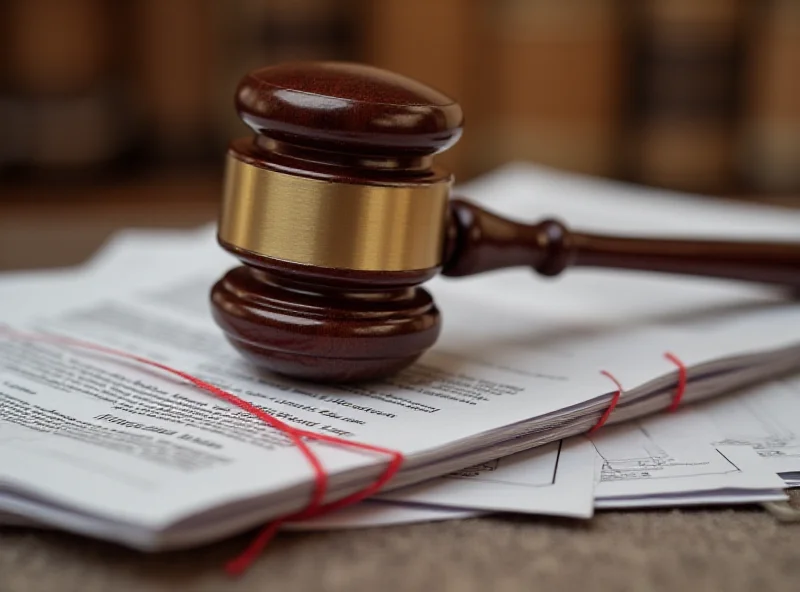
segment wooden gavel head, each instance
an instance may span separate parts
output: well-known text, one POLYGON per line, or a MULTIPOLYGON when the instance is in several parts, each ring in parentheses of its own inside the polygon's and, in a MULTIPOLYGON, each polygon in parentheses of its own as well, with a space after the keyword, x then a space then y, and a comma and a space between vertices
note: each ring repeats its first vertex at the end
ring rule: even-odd
POLYGON ((413 80, 366 65, 343 63, 295 63, 259 69, 246 75, 236 90, 236 106, 240 116, 256 136, 233 141, 228 151, 223 201, 218 236, 219 244, 245 263, 222 278, 212 289, 213 316, 233 346, 261 367, 300 378, 330 381, 362 380, 387 375, 410 364, 435 342, 440 330, 440 315, 430 295, 418 286, 441 271, 447 240, 451 175, 432 163, 433 155, 453 145, 462 133, 462 108, 450 98, 413 80))
POLYGON ((386 376, 412 363, 438 339, 441 318, 430 294, 419 286, 437 274, 463 276, 511 266, 529 266, 544 275, 554 276, 570 266, 610 267, 763 282, 800 288, 800 244, 625 238, 574 233, 554 219, 530 225, 505 220, 464 200, 450 199, 451 175, 432 163, 432 157, 453 145, 462 133, 463 113, 456 101, 411 79, 361 64, 313 62, 278 65, 246 74, 235 93, 238 113, 256 136, 233 141, 228 152, 218 241, 245 264, 227 273, 212 289, 212 313, 230 342, 256 365, 282 374, 318 381, 357 381, 386 376))

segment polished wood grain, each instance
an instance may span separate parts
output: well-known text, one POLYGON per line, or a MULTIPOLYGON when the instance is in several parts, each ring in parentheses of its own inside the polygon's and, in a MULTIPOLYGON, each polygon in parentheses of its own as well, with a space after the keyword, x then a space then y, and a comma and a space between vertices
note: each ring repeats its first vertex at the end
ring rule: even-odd
POLYGON ((556 276, 571 267, 597 267, 711 277, 800 288, 800 243, 690 240, 679 240, 663 238, 637 238, 588 234, 570 231, 561 221, 549 219, 530 225, 506 219, 462 199, 452 199, 451 203, 454 243, 448 249, 449 255, 442 274, 455 277, 473 275, 510 267, 527 266, 546 276, 556 276))
POLYGON ((361 64, 328 62, 311 62, 279 65, 256 70, 246 74, 236 90, 236 106, 241 119, 260 136, 295 146, 301 146, 314 150, 324 150, 395 157, 403 155, 428 155, 445 150, 454 144, 460 136, 463 120, 462 108, 452 99, 437 91, 418 82, 391 72, 361 64))
POLYGON ((235 93, 238 116, 256 133, 252 140, 235 142, 230 149, 243 161, 285 172, 335 181, 365 183, 391 181, 406 183, 428 183, 450 174, 432 166, 431 157, 454 145, 462 134, 463 115, 460 105, 440 92, 397 74, 362 64, 331 62, 301 62, 272 66, 255 70, 245 75, 235 93))
POLYGON ((249 264, 229 271, 212 289, 211 297, 213 317, 233 346, 258 366, 302 379, 345 382, 375 378, 390 374, 410 364, 435 343, 441 328, 440 315, 429 293, 417 286, 434 275, 433 270, 417 272, 377 272, 313 269, 244 252, 231 245, 222 245, 249 264))
MULTIPOLYGON (((314 381, 359 381, 387 376, 409 365, 435 343, 440 331, 440 315, 430 295, 418 286, 439 273, 457 278, 515 266, 531 267, 543 275, 554 276, 571 267, 600 267, 707 276, 800 288, 800 245, 780 244, 665 240, 589 235, 571 231, 559 220, 547 220, 531 225, 505 219, 463 199, 451 199, 447 207, 441 265, 401 271, 341 269, 281 260, 250 251, 220 238, 220 245, 240 259, 244 265, 229 272, 211 290, 213 316, 231 343, 253 363, 268 370, 314 381)), ((364 65, 312 62, 269 67, 246 74, 236 92, 236 106, 243 121, 253 130, 255 136, 232 141, 228 155, 250 166, 297 176, 360 186, 402 186, 410 189, 432 183, 450 182, 450 173, 434 165, 431 157, 452 145, 461 134, 463 116, 457 102, 410 79, 364 65)))

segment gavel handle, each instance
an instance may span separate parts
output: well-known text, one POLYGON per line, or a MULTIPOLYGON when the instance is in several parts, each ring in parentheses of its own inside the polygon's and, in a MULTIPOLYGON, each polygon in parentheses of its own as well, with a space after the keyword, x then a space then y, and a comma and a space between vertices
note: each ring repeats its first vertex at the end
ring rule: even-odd
POLYGON ((800 243, 783 243, 629 238, 577 233, 555 220, 546 220, 534 225, 517 223, 488 212, 465 200, 453 199, 450 203, 451 210, 450 233, 442 274, 448 276, 465 276, 515 266, 531 266, 545 276, 555 276, 570 267, 597 267, 647 271, 731 279, 800 288, 800 243))

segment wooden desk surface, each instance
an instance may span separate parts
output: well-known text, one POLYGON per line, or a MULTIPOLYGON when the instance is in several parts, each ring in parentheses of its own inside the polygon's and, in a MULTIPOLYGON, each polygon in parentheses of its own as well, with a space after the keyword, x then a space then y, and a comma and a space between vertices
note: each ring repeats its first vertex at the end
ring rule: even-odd
POLYGON ((114 231, 131 227, 154 228, 181 228, 194 227, 216 219, 222 181, 215 175, 194 174, 161 176, 99 185, 77 184, 73 185, 39 184, 6 188, 0 193, 0 271, 70 265, 80 263, 93 254, 114 231))

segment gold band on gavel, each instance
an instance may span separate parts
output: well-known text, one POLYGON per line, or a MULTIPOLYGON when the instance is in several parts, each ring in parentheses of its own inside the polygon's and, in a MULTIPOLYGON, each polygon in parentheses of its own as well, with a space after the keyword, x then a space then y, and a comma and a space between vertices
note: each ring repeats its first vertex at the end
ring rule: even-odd
POLYGON ((445 238, 446 213, 450 186, 449 180, 425 185, 364 185, 329 182, 286 174, 248 164, 228 154, 218 237, 229 244, 262 256, 297 263, 331 268, 370 271, 398 271, 428 269, 440 265, 445 238))

